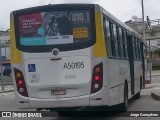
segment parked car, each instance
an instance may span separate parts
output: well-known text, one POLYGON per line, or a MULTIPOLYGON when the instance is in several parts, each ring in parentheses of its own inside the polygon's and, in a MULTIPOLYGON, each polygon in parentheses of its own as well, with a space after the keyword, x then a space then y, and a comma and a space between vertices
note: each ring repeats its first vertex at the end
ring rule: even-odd
POLYGON ((3 65, 4 67, 3 77, 4 76, 10 76, 11 74, 11 64, 9 63, 3 63, 2 67, 3 65))

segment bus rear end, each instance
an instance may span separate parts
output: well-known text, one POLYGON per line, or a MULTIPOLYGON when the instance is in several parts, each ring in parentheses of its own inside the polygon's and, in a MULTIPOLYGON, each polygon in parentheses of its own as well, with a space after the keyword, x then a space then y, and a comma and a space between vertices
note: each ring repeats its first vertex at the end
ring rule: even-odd
POLYGON ((102 87, 103 71, 103 66, 102 61, 95 62, 93 58, 97 54, 103 54, 101 53, 96 53, 93 46, 95 46, 96 40, 96 31, 95 26, 102 26, 95 22, 96 15, 95 12, 95 5, 89 4, 83 5, 51 5, 40 7, 25 9, 12 12, 11 17, 11 44, 12 62, 13 78, 15 86, 16 92, 17 103, 19 108, 61 108, 72 107, 91 106, 90 98, 92 93, 99 91, 102 87))

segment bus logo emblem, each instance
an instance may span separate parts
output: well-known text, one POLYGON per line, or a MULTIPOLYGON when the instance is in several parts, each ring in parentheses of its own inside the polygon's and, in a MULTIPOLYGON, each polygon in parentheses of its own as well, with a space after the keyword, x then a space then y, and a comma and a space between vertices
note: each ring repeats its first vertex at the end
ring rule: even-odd
POLYGON ((31 72, 36 72, 36 69, 35 64, 28 64, 28 71, 31 72))
POLYGON ((59 50, 56 48, 55 47, 52 51, 53 55, 55 55, 55 56, 59 54, 59 50))

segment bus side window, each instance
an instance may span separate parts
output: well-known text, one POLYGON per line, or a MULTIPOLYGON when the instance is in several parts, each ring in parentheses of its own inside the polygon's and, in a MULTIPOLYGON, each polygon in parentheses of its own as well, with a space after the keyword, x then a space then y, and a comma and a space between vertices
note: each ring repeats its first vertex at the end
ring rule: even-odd
POLYGON ((119 27, 117 25, 117 37, 118 49, 118 54, 121 59, 121 43, 120 38, 119 27))
POLYGON ((134 60, 137 60, 137 50, 136 39, 138 38, 134 37, 134 42, 133 40, 134 44, 133 43, 134 47, 134 60))
POLYGON ((139 53, 138 44, 138 38, 135 39, 136 52, 136 59, 139 60, 139 54, 138 51, 139 53))
POLYGON ((141 54, 141 47, 140 46, 141 44, 139 39, 138 41, 139 52, 139 56, 140 60, 142 59, 141 54))
POLYGON ((111 42, 111 36, 110 25, 109 20, 105 19, 104 22, 105 30, 104 28, 105 33, 104 31, 105 37, 105 41, 106 47, 108 54, 108 56, 113 56, 112 52, 113 54, 112 49, 111 45, 112 47, 111 42))
POLYGON ((137 57, 138 61, 140 59, 139 50, 140 52, 139 47, 139 39, 137 37, 136 41, 137 51, 137 57))
POLYGON ((115 55, 115 51, 116 53, 115 46, 114 36, 113 27, 113 23, 110 22, 110 28, 111 38, 111 42, 112 54, 113 58, 115 55))
POLYGON ((119 57, 118 46, 117 33, 117 28, 115 24, 113 24, 113 36, 114 34, 113 39, 115 46, 115 57, 119 57))
POLYGON ((120 28, 119 27, 119 33, 118 31, 119 35, 120 48, 120 53, 121 51, 120 56, 123 60, 124 56, 123 43, 122 33, 122 29, 120 28))
POLYGON ((127 36, 126 31, 123 30, 122 34, 123 42, 123 46, 124 58, 128 59, 128 54, 127 43, 127 39, 126 36, 127 38, 126 34, 127 36))
POLYGON ((133 49, 133 58, 135 61, 136 56, 135 55, 135 37, 132 37, 133 49))

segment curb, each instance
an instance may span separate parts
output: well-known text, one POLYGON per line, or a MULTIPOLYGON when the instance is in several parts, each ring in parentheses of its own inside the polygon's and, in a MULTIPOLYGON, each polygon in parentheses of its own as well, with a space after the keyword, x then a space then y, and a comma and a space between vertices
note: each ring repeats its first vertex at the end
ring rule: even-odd
MULTIPOLYGON (((153 74, 150 76, 160 76, 160 74, 153 74)), ((149 77, 149 75, 146 76, 149 77)))
POLYGON ((13 85, 13 83, 9 83, 5 84, 7 83, 3 84, 0 83, 0 86, 4 85, 5 86, 9 85, 13 85))
POLYGON ((0 95, 1 93, 12 92, 16 90, 6 90, 4 91, 0 91, 0 95))
POLYGON ((160 101, 160 95, 157 94, 159 93, 152 93, 151 91, 151 95, 153 99, 160 101))

